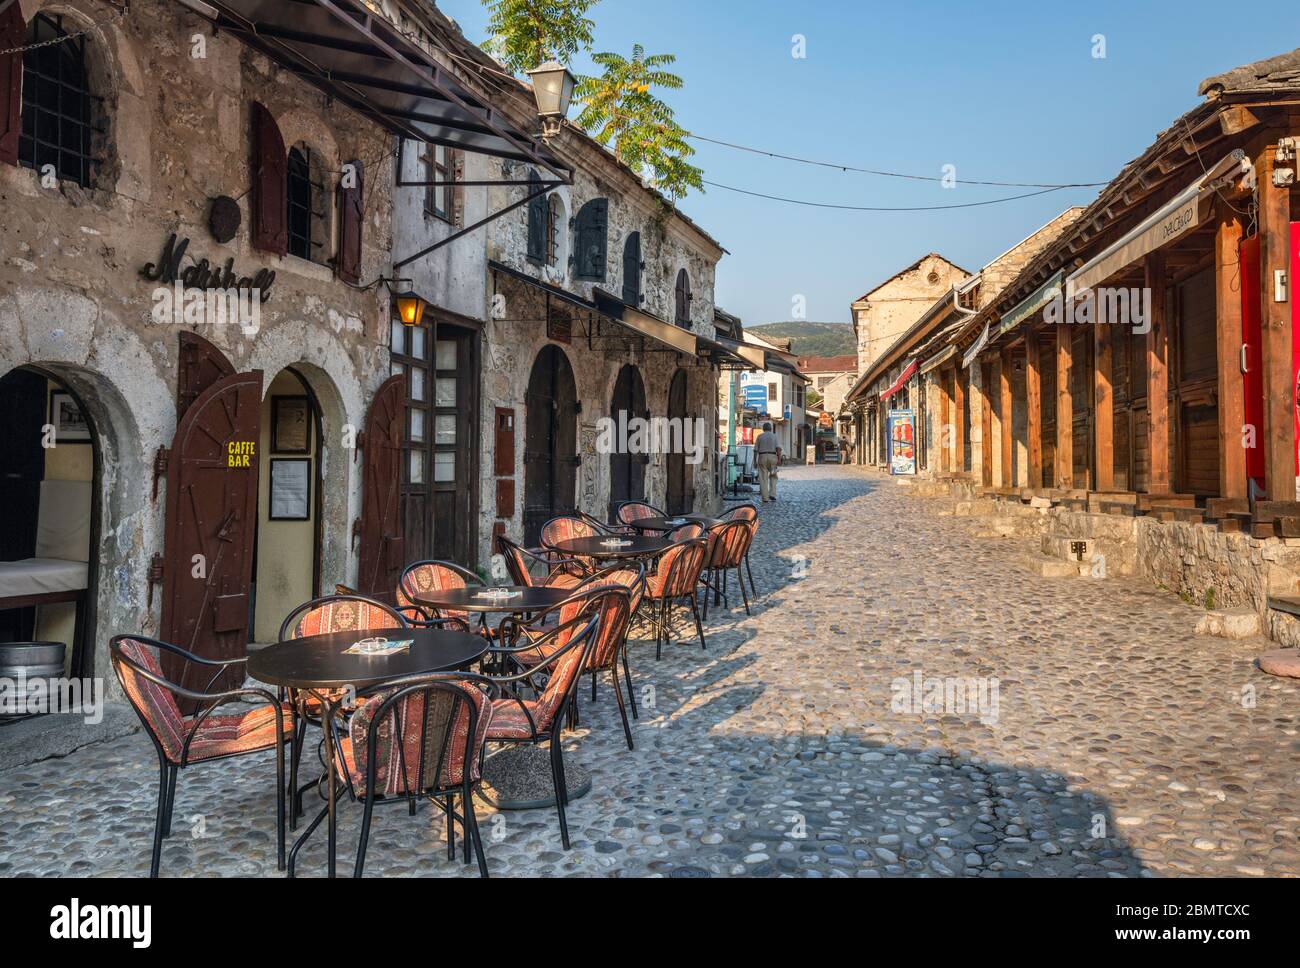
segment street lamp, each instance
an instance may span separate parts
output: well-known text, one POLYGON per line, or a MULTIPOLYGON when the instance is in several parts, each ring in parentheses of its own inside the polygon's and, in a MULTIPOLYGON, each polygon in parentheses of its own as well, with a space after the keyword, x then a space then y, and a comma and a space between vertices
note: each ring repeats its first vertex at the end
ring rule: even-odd
POLYGON ((419 326, 421 323, 426 303, 418 294, 409 290, 394 295, 394 301, 399 319, 404 326, 412 327, 419 326))
POLYGON ((527 72, 532 82, 534 94, 542 124, 542 139, 547 140, 557 135, 568 112, 576 81, 575 77, 567 68, 555 61, 549 61, 527 72))

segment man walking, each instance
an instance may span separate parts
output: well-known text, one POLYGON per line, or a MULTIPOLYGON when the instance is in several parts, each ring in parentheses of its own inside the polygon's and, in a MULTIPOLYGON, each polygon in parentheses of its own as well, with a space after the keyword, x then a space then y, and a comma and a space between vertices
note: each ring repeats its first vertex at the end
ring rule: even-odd
POLYGON ((770 422, 764 422, 762 431, 755 441, 755 450, 758 469, 761 502, 776 501, 777 470, 782 454, 778 439, 770 422))

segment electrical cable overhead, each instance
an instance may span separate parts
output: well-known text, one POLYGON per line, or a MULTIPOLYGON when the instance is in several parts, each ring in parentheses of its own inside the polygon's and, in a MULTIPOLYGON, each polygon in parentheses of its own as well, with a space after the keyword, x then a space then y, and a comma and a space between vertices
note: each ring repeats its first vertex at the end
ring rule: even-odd
MULTIPOLYGON (((809 159, 769 151, 710 138, 689 132, 687 136, 691 139, 777 159, 843 171, 920 181, 943 182, 946 176, 919 175, 864 168, 809 159)), ((1084 183, 1032 183, 1009 181, 975 180, 955 178, 954 182, 971 185, 1052 189, 1102 187, 1110 182, 1084 183)))
POLYGON ((703 184, 737 193, 785 203, 818 208, 857 211, 884 212, 910 212, 959 209, 991 205, 1039 196, 1059 191, 1072 186, 1054 186, 1031 192, 1001 198, 972 202, 945 205, 923 206, 863 206, 816 202, 773 195, 743 189, 704 179, 703 184))

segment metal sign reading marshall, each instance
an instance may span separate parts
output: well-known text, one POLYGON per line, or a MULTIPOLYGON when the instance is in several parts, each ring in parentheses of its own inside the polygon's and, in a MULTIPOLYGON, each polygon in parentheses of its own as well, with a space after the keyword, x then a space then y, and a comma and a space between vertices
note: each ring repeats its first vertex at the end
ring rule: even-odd
POLYGON ((911 410, 890 410, 887 419, 887 436, 890 448, 890 475, 916 475, 916 462, 915 413, 911 410))

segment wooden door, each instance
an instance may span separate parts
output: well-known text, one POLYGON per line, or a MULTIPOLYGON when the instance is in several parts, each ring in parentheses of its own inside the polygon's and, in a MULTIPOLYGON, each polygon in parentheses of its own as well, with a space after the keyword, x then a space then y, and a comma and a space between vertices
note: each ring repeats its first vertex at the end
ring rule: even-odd
MULTIPOLYGON (((213 383, 189 406, 178 425, 168 463, 163 588, 160 637, 200 657, 214 659, 242 658, 246 653, 250 613, 249 598, 256 524, 262 372, 255 371, 227 376, 213 383)), ((187 689, 205 690, 212 672, 164 656, 164 672, 187 689)), ((212 690, 237 686, 243 679, 242 668, 212 685, 212 690)))
MULTIPOLYGON (((683 425, 682 439, 670 438, 671 447, 666 459, 667 484, 666 489, 666 511, 672 515, 686 514, 693 510, 687 484, 687 466, 684 448, 676 445, 684 442, 685 429, 683 425)), ((684 424, 687 419, 687 378, 685 369, 678 369, 671 381, 668 398, 667 415, 670 420, 676 419, 684 424)))
POLYGON ((357 586, 362 593, 384 601, 391 601, 406 560, 400 509, 400 486, 411 467, 403 468, 403 450, 406 396, 406 376, 400 374, 392 376, 381 386, 372 399, 362 442, 363 463, 362 484, 362 515, 356 528, 360 535, 359 564, 357 586))
POLYGON ((1215 272, 1211 267, 1197 272, 1176 286, 1177 392, 1177 472, 1175 486, 1180 492, 1215 497, 1219 491, 1219 462, 1217 397, 1218 379, 1215 272))
POLYGON ((576 387, 571 368, 562 350, 555 346, 547 346, 540 352, 532 370, 526 396, 524 522, 525 544, 536 546, 545 521, 559 514, 572 512, 576 507, 576 471, 580 459, 577 454, 577 410, 576 387))
POLYGON ((199 335, 183 330, 179 335, 178 385, 177 394, 177 415, 178 421, 205 390, 218 381, 234 374, 235 368, 221 350, 199 335))
MULTIPOLYGON (((615 509, 622 502, 644 500, 644 478, 648 455, 628 453, 622 446, 616 446, 610 454, 610 472, 611 484, 608 520, 615 521, 615 509)), ((625 413, 627 422, 637 418, 645 419, 650 416, 646 408, 644 385, 638 369, 630 363, 622 368, 616 381, 610 412, 611 419, 621 425, 625 413)))

